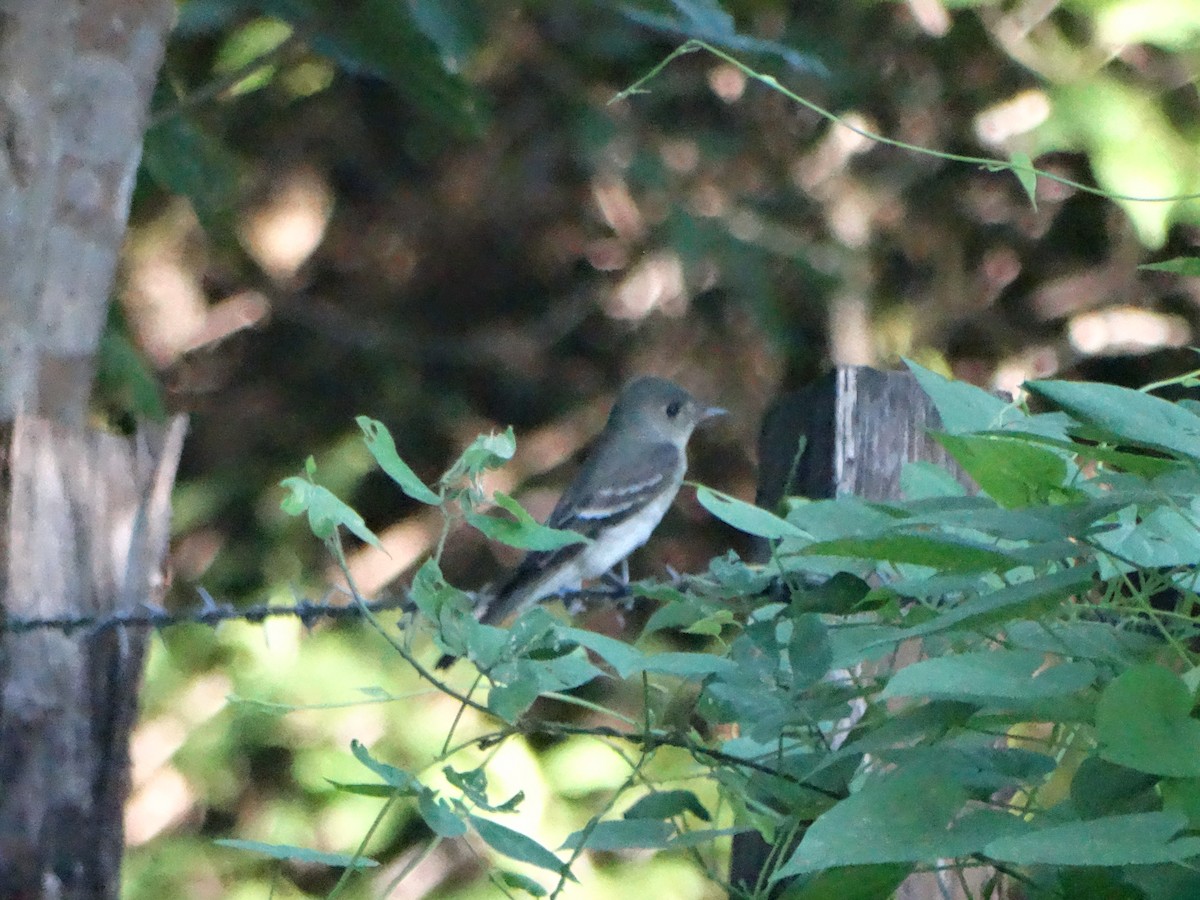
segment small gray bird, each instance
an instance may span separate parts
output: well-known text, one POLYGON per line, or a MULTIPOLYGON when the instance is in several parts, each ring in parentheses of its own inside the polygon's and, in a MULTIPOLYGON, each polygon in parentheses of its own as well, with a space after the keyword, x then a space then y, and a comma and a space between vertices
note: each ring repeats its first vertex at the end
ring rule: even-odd
MULTIPOLYGON (((720 408, 703 406, 685 390, 669 380, 648 376, 635 379, 622 391, 578 475, 563 494, 546 522, 550 527, 575 531, 591 539, 589 543, 573 544, 556 550, 529 552, 507 580, 492 595, 484 597, 478 615, 481 622, 494 625, 539 600, 579 587, 582 581, 606 574, 646 542, 678 493, 687 467, 686 445, 695 427, 706 419, 727 412, 720 408)), ((442 668, 454 660, 446 655, 437 664, 442 668)))

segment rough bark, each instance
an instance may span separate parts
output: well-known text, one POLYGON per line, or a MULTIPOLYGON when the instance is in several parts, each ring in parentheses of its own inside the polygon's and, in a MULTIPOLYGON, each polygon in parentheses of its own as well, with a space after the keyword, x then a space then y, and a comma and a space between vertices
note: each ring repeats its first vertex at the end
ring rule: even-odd
POLYGON ((0 0, 0 423, 20 413, 40 413, 63 421, 83 421, 94 373, 94 357, 105 319, 117 256, 125 230, 150 99, 175 9, 169 0, 0 0))
MULTIPOLYGON (((9 633, 0 642, 0 774, 0 897, 117 898, 123 843, 122 810, 128 787, 127 740, 135 718, 145 632, 108 626, 70 635, 51 630, 9 633)), ((132 610, 161 596, 170 518, 170 492, 185 430, 181 419, 157 433, 128 439, 23 416, 14 423, 7 447, 3 499, 7 514, 4 601, 7 616, 33 618, 132 610)))

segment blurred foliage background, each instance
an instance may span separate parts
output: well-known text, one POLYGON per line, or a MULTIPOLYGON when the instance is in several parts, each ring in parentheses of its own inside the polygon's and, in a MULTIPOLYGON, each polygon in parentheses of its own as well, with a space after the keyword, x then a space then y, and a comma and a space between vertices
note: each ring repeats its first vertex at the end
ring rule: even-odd
MULTIPOLYGON (((632 97, 610 102, 690 36, 710 41, 857 127, 944 153, 1001 158, 1027 153, 1041 169, 1127 197, 1167 197, 1200 192, 1200 1, 1176 0, 929 0, 789 3, 782 0, 528 0, 185 0, 170 50, 147 143, 96 400, 110 422, 179 409, 192 417, 176 498, 172 605, 194 607, 198 586, 233 604, 321 597, 336 580, 320 542, 279 510, 279 482, 315 454, 323 482, 360 510, 389 552, 352 551, 359 586, 375 594, 404 579, 437 541, 442 520, 390 487, 360 443, 353 416, 363 413, 390 425, 402 455, 430 481, 480 432, 514 425, 518 455, 493 486, 514 491, 534 514, 545 515, 622 382, 642 372, 666 375, 736 414, 693 440, 692 477, 743 497, 753 497, 757 426, 771 398, 840 362, 889 366, 906 354, 978 384, 1011 391, 1024 377, 1077 376, 1137 385, 1193 368, 1200 290, 1196 279, 1138 270, 1137 264, 1186 254, 1197 242, 1197 200, 1119 201, 1041 178, 1034 208, 1013 175, 877 143, 829 122, 704 51, 680 57, 632 97)), ((333 885, 327 869, 278 864, 211 844, 229 836, 349 852, 365 834, 380 801, 334 793, 326 780, 361 780, 347 746, 354 737, 404 765, 438 752, 456 706, 420 688, 370 630, 274 621, 265 626, 175 627, 155 642, 135 740, 126 897, 320 897, 333 885)), ((624 761, 601 745, 570 740, 517 753, 503 767, 529 796, 518 824, 554 845, 587 818, 592 800, 627 777, 624 761)), ((624 897, 635 871, 639 894, 665 898, 719 896, 694 856, 594 856, 574 897, 624 897)), ((709 519, 685 491, 652 544, 634 560, 634 575, 700 568, 738 538, 709 519)), ((389 896, 490 896, 485 848, 441 843, 389 896)), ((430 842, 420 818, 400 811, 375 833, 369 850, 386 865, 349 893, 376 897, 430 842)), ((475 589, 515 560, 468 534, 452 534, 442 565, 454 583, 475 589)), ((591 625, 621 632, 618 619, 591 625)))

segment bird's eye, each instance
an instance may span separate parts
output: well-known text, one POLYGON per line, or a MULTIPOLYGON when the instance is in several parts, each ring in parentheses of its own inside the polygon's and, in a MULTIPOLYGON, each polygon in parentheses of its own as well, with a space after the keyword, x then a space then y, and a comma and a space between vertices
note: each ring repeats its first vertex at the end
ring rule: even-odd
POLYGON ((682 408, 681 402, 677 401, 672 401, 667 406, 665 411, 667 416, 672 419, 678 415, 682 408))

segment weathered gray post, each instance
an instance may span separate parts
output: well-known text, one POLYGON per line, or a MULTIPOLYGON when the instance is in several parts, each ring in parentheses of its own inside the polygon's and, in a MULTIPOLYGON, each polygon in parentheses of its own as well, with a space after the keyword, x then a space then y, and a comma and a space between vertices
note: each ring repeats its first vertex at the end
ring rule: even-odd
MULTIPOLYGON (((848 494, 878 501, 900 497, 900 473, 907 462, 925 460, 958 471, 956 464, 928 432, 941 426, 936 410, 909 372, 883 372, 864 367, 840 367, 817 383, 780 399, 767 413, 760 435, 758 505, 774 509, 785 496, 803 496, 818 500, 848 494), (803 437, 806 446, 798 460, 797 450, 803 437)), ((770 849, 755 831, 734 837, 730 878, 732 885, 755 885, 770 849)), ((903 900, 965 897, 956 883, 940 884, 933 875, 910 876, 895 895, 903 900)), ((987 878, 976 871, 972 873, 973 890, 987 878)), ((785 885, 779 884, 772 895, 781 894, 785 885)))

